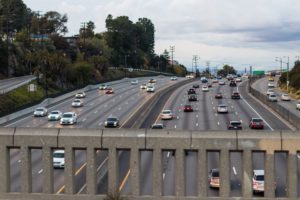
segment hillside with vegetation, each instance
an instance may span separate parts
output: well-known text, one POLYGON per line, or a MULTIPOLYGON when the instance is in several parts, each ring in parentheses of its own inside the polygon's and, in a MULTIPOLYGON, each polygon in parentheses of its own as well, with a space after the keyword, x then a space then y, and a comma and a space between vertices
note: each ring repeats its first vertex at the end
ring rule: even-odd
MULTIPOLYGON (((288 77, 289 83, 289 91, 292 95, 296 95, 294 96, 299 99, 300 97, 300 61, 296 61, 293 68, 289 71, 288 77)), ((286 91, 287 89, 287 72, 284 72, 279 79, 279 84, 281 88, 282 89, 286 91)))
POLYGON ((67 90, 93 83, 97 83, 106 80, 110 73, 110 68, 116 68, 121 71, 126 68, 150 69, 164 72, 175 73, 179 75, 185 75, 187 69, 182 65, 171 65, 169 59, 169 52, 166 50, 160 55, 155 54, 154 50, 155 44, 154 36, 155 32, 155 27, 151 20, 146 18, 140 18, 135 22, 131 21, 127 16, 121 16, 115 17, 108 15, 105 21, 107 30, 100 33, 95 32, 95 26, 94 22, 90 21, 82 23, 77 35, 70 37, 65 36, 68 32, 67 24, 68 18, 66 14, 62 14, 55 11, 49 11, 45 13, 35 12, 26 6, 22 0, 0 0, 0 35, 2 39, 0 39, 0 78, 19 76, 31 74, 35 74, 38 78, 37 82, 47 88, 53 88, 59 90, 67 90))

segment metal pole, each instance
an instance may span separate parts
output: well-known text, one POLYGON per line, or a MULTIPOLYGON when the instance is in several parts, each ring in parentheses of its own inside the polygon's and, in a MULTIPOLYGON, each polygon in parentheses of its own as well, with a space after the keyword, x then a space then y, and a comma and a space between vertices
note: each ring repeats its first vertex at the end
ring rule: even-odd
POLYGON ((287 85, 287 91, 289 94, 289 57, 286 58, 288 58, 287 67, 287 83, 286 81, 287 85))

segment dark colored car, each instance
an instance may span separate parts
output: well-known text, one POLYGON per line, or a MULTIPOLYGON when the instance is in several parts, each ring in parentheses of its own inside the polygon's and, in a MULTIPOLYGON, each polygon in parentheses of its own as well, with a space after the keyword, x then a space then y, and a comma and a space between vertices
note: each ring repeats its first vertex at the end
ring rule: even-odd
POLYGON ((119 119, 116 117, 109 117, 105 122, 105 127, 118 127, 119 125, 119 119))
POLYGON ((183 110, 185 111, 183 112, 193 112, 193 107, 190 105, 185 105, 183 110))
POLYGON ((208 88, 211 88, 212 86, 212 84, 211 83, 207 83, 208 88))
POLYGON ((150 127, 153 129, 163 129, 164 128, 163 124, 154 124, 150 127))
POLYGON ((189 95, 188 98, 189 101, 197 101, 197 96, 193 94, 191 95, 189 95))
POLYGON ((262 119, 260 118, 253 118, 250 120, 249 127, 252 129, 264 129, 264 123, 262 119))
POLYGON ((213 188, 219 189, 220 187, 220 180, 219 169, 212 169, 209 171, 208 178, 209 185, 212 189, 213 188))
POLYGON ((196 93, 195 89, 192 88, 188 90, 188 95, 191 94, 196 94, 196 93))
POLYGON ((241 130, 242 128, 241 122, 239 121, 230 121, 229 125, 228 126, 228 130, 241 130))
POLYGON ((217 93, 215 96, 216 99, 222 99, 223 97, 222 93, 217 93))
POLYGON ((232 80, 232 82, 231 80, 229 86, 232 87, 236 87, 237 86, 235 81, 232 80))
POLYGON ((239 93, 237 92, 233 92, 231 96, 232 99, 240 99, 241 98, 239 93))
POLYGON ((195 84, 194 83, 193 88, 199 88, 200 87, 199 84, 195 84))

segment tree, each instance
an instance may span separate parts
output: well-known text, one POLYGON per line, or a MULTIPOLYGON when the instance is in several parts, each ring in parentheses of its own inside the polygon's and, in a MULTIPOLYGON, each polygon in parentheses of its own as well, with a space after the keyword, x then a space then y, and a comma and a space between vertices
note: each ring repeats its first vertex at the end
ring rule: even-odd
MULTIPOLYGON (((66 14, 62 15, 59 13, 55 11, 50 11, 46 13, 39 19, 38 20, 38 25, 37 23, 36 27, 33 27, 36 33, 39 31, 42 34, 66 34, 68 31, 66 24, 68 21, 67 15, 66 14)), ((35 15, 36 19, 37 18, 39 17, 35 15)))
POLYGON ((228 65, 224 65, 223 68, 223 69, 218 70, 217 74, 220 76, 223 76, 224 77, 228 75, 229 74, 236 74, 237 72, 234 68, 234 67, 228 65))

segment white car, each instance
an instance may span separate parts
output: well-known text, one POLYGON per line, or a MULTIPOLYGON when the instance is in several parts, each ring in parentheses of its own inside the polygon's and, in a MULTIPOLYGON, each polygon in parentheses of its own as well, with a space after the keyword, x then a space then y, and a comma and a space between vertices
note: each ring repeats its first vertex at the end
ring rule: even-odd
POLYGON ((48 115, 48 119, 49 121, 54 120, 55 121, 60 120, 62 116, 62 112, 58 110, 54 110, 56 111, 51 111, 48 115))
POLYGON ((204 92, 208 92, 209 90, 208 86, 202 86, 202 91, 204 92))
POLYGON ((284 93, 284 94, 281 95, 281 100, 284 101, 290 101, 291 100, 289 96, 289 95, 284 93))
POLYGON ((138 80, 132 80, 131 83, 131 85, 137 85, 138 84, 138 80))
POLYGON ((242 79, 240 78, 236 78, 235 81, 238 82, 242 82, 242 79))
POLYGON ((224 104, 220 104, 219 106, 218 104, 217 111, 219 113, 228 113, 228 106, 224 104))
POLYGON ((152 85, 148 85, 146 91, 149 92, 154 92, 155 91, 155 87, 152 85))
POLYGON ((274 89, 268 89, 266 93, 267 95, 267 96, 271 94, 271 93, 275 93, 274 89))
POLYGON ((33 114, 35 118, 36 117, 42 117, 47 115, 48 111, 45 107, 39 107, 35 109, 33 114))
POLYGON ((264 170, 253 170, 252 185, 252 187, 253 193, 263 193, 264 191, 264 170))
POLYGON ((99 90, 106 90, 108 86, 107 84, 102 84, 99 86, 99 90))
POLYGON ((79 99, 74 99, 72 103, 72 107, 79 107, 83 106, 83 101, 79 99))
POLYGON ((225 85, 225 82, 223 81, 219 81, 219 85, 225 85))
POLYGON ((160 118, 163 119, 172 119, 173 117, 172 111, 170 110, 163 110, 161 114, 160 113, 160 118))
POLYGON ((176 76, 173 76, 169 79, 173 81, 177 80, 177 77, 176 76))
POLYGON ((55 150, 53 153, 53 167, 56 168, 64 168, 65 162, 65 155, 64 157, 65 151, 63 150, 55 150))
POLYGON ((268 100, 272 102, 277 102, 277 97, 275 93, 271 93, 268 97, 268 100))
POLYGON ((68 124, 73 124, 77 123, 77 114, 74 112, 68 112, 63 114, 61 120, 60 118, 60 123, 61 125, 68 124))
POLYGON ((274 88, 275 86, 276 85, 272 82, 269 82, 268 85, 269 88, 274 88))
POLYGON ((85 98, 86 96, 85 92, 79 92, 77 93, 76 93, 75 97, 78 98, 85 98))
POLYGON ((146 84, 142 84, 140 87, 140 89, 147 89, 147 85, 146 84))
POLYGON ((296 105, 296 109, 299 110, 300 110, 300 100, 299 100, 296 105))

